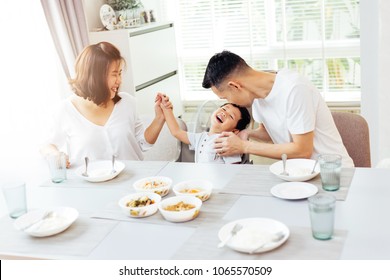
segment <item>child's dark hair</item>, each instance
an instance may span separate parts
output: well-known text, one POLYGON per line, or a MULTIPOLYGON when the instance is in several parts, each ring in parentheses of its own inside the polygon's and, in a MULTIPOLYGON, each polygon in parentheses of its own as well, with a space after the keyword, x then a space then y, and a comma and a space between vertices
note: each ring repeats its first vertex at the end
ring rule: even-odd
POLYGON ((243 130, 247 127, 250 122, 251 118, 250 114, 247 108, 245 107, 243 107, 233 103, 226 103, 221 106, 222 107, 229 104, 239 109, 241 114, 241 119, 237 122, 236 129, 240 130, 239 131, 243 130))

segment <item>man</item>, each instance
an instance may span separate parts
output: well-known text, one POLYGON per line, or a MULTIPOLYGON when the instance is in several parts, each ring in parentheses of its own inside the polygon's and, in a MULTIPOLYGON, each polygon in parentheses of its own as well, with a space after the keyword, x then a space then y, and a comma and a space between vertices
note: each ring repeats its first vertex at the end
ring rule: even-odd
POLYGON ((354 165, 344 146, 329 109, 318 91, 309 80, 290 70, 284 68, 276 74, 254 70, 239 56, 228 51, 224 51, 214 55, 209 61, 202 84, 204 88, 210 88, 220 98, 239 105, 247 107, 252 106, 252 112, 254 120, 259 123, 259 128, 255 130, 244 130, 241 134, 242 139, 233 133, 225 132, 215 141, 215 148, 219 154, 226 156, 241 153, 248 153, 278 159, 285 153, 291 158, 317 158, 319 154, 340 154, 343 159, 343 167, 353 167, 354 165), (256 139, 263 142, 246 141, 248 137, 256 139))

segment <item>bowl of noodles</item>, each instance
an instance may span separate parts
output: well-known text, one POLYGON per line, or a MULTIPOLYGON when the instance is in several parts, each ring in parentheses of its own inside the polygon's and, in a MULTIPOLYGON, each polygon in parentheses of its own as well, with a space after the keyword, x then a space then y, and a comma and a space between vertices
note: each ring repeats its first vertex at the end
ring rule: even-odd
POLYGON ((138 192, 153 192, 161 196, 162 197, 166 196, 169 192, 172 184, 172 179, 168 177, 160 176, 154 176, 152 177, 148 177, 141 179, 137 181, 133 184, 134 189, 138 192))
POLYGON ((206 180, 186 180, 188 181, 184 181, 180 182, 173 186, 173 191, 176 195, 180 195, 193 196, 197 197, 203 201, 205 201, 209 199, 212 191, 213 186, 211 182, 206 180))
POLYGON ((195 219, 199 215, 200 209, 202 205, 202 201, 195 196, 175 196, 163 200, 159 203, 158 208, 163 217, 167 220, 171 222, 184 222, 189 221, 195 219))

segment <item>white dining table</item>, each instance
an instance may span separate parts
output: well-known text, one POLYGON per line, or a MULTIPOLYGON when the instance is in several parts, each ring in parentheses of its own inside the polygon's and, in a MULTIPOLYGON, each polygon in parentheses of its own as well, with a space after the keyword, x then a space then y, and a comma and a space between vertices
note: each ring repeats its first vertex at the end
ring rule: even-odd
MULTIPOLYGON (((13 221, 6 213, 3 200, 0 209, 0 258, 85 259, 159 259, 163 260, 174 259, 297 259, 390 259, 390 202, 390 173, 389 169, 356 168, 345 200, 336 201, 335 224, 335 237, 329 241, 317 241, 311 235, 307 200, 286 200, 267 195, 229 193, 227 187, 232 180, 244 170, 250 168, 255 175, 256 167, 249 165, 201 164, 173 162, 141 162, 125 161, 126 168, 118 177, 108 183, 88 183, 74 174, 75 167, 68 170, 68 181, 51 185, 44 165, 38 164, 34 167, 39 169, 27 185, 27 200, 29 210, 62 206, 75 207, 81 214, 74 224, 64 232, 52 237, 36 238, 16 230, 12 225, 13 221), (131 184, 138 178, 155 175, 172 177, 174 184, 184 180, 197 179, 208 179, 214 184, 213 196, 203 204, 200 216, 193 221, 182 223, 172 223, 165 221, 159 213, 149 217, 138 220, 121 215, 117 202, 122 196, 135 191, 131 184), (252 255, 235 252, 229 248, 217 249, 219 229, 225 224, 237 219, 260 217, 275 219, 289 227, 291 234, 289 240, 278 248, 270 252, 252 255)), ((259 166, 264 171, 269 166, 259 166)))

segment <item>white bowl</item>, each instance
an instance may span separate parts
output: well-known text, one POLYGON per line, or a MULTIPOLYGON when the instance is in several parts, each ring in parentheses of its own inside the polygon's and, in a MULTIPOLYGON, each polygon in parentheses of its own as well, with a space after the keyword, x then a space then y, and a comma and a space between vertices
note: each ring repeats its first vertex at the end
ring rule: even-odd
POLYGON ((147 177, 139 180, 134 183, 133 186, 137 192, 153 192, 161 196, 162 197, 166 196, 168 194, 172 184, 172 179, 168 177, 160 176, 154 176, 152 177, 147 177))
POLYGON ((311 172, 315 164, 315 160, 309 159, 288 159, 286 162, 286 170, 289 174, 288 176, 280 174, 283 172, 283 162, 281 161, 276 162, 269 167, 269 169, 273 174, 282 179, 286 181, 297 182, 307 181, 317 176, 320 172, 320 168, 318 164, 317 164, 313 174, 311 172))
POLYGON ((210 181, 202 180, 190 180, 186 181, 183 181, 176 184, 173 188, 174 193, 178 196, 181 195, 189 196, 193 196, 197 197, 203 201, 206 201, 210 197, 212 190, 213 186, 211 182, 210 181))
POLYGON ((196 218, 199 214, 200 209, 203 202, 198 198, 194 196, 174 196, 164 200, 159 203, 158 208, 160 212, 166 220, 173 222, 184 222, 189 221, 196 218), (167 210, 167 207, 171 207, 180 203, 189 204, 194 205, 194 208, 187 210, 177 211, 171 210, 167 210))
POLYGON ((138 218, 150 216, 157 212, 158 208, 158 204, 161 200, 161 196, 155 193, 151 192, 143 192, 141 193, 133 193, 121 198, 118 203, 124 214, 125 214, 130 217, 134 217, 138 218), (151 204, 144 206, 128 206, 128 203, 132 201, 136 201, 142 198, 143 198, 149 199, 153 202, 151 204))
POLYGON ((110 180, 117 176, 123 171, 125 167, 124 163, 119 161, 115 161, 114 167, 116 172, 112 173, 112 162, 108 160, 104 160, 102 161, 91 161, 88 165, 88 176, 83 176, 82 174, 85 170, 85 166, 83 165, 79 167, 75 170, 76 175, 85 180, 91 182, 102 182, 110 180))

